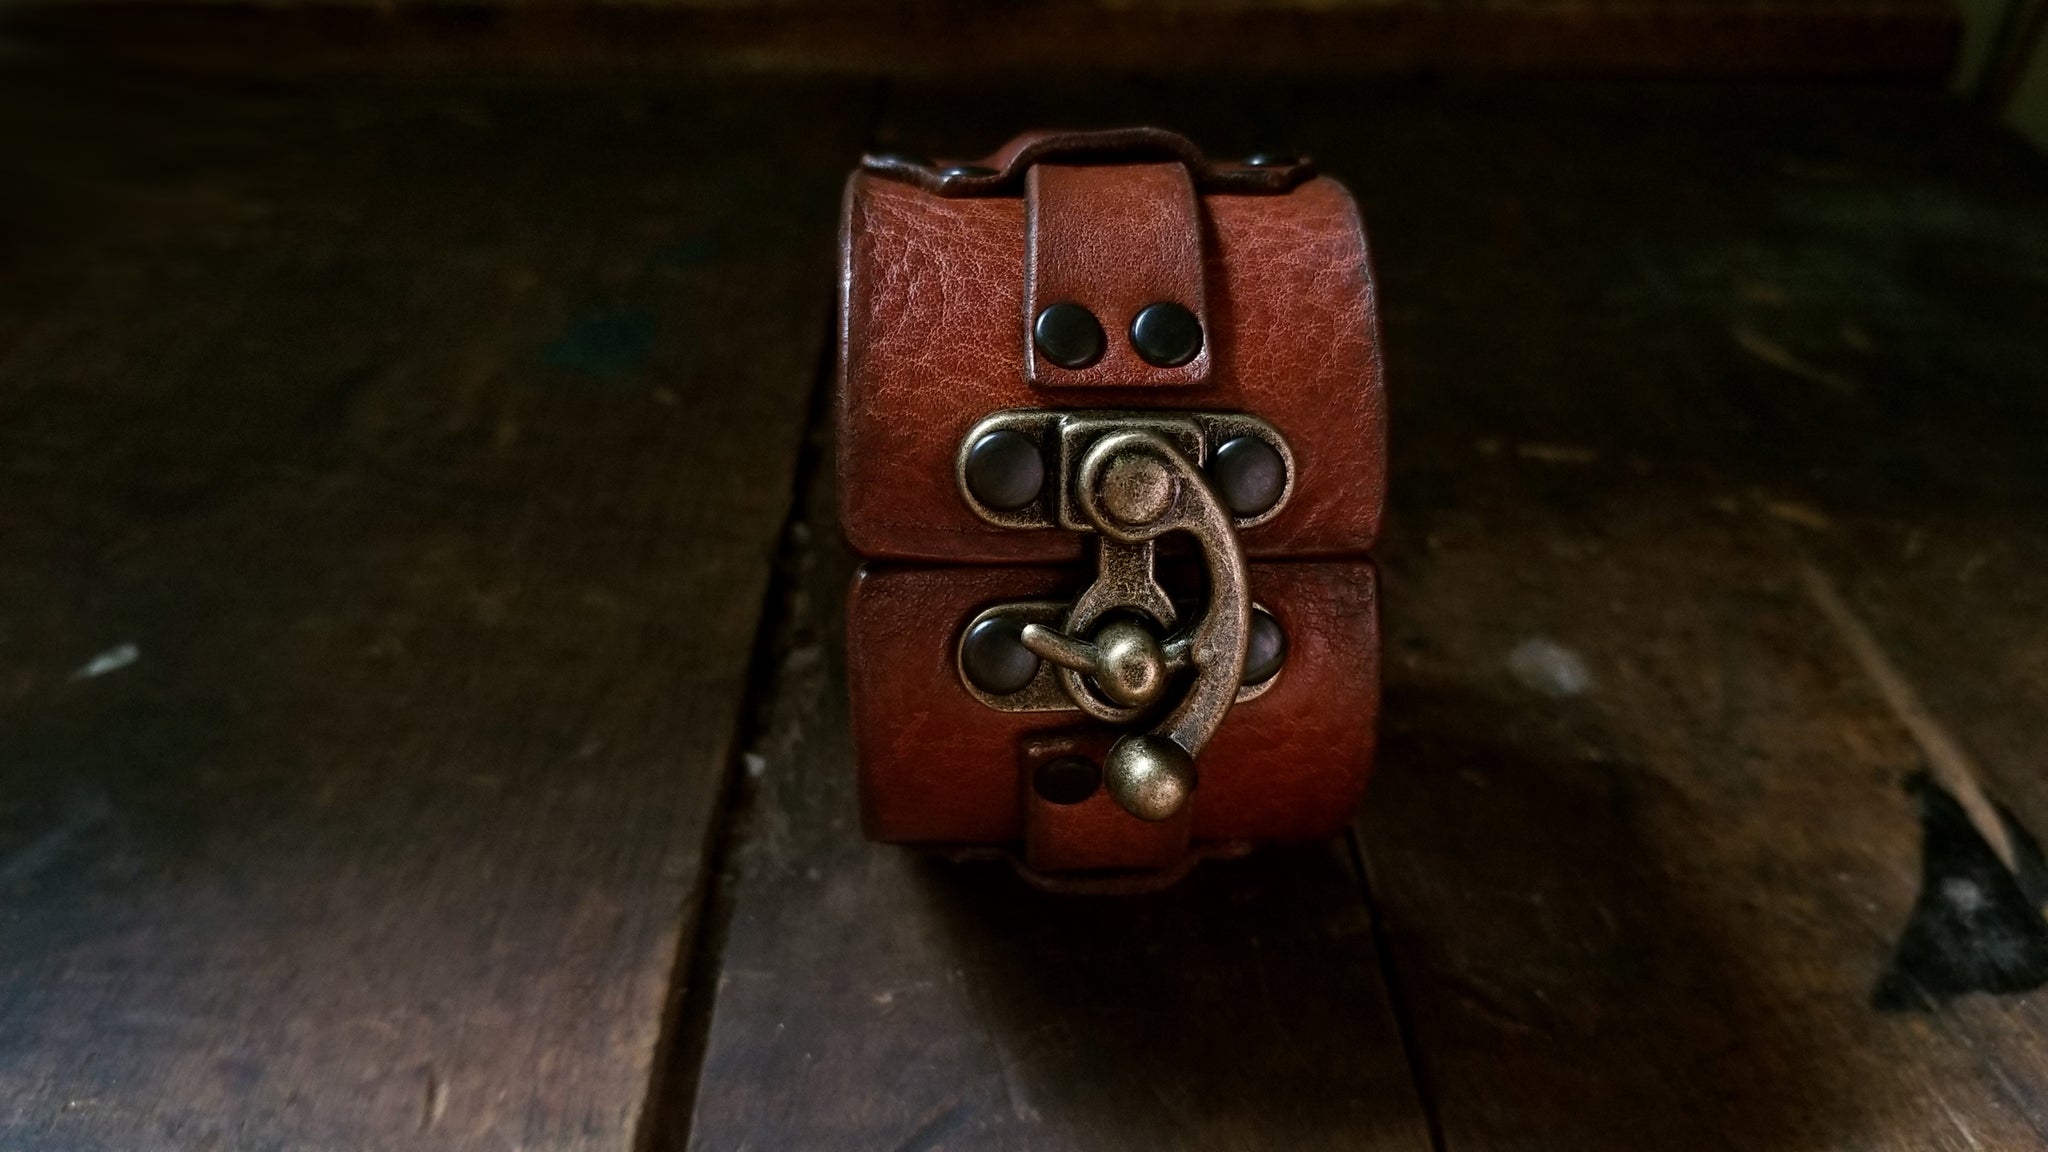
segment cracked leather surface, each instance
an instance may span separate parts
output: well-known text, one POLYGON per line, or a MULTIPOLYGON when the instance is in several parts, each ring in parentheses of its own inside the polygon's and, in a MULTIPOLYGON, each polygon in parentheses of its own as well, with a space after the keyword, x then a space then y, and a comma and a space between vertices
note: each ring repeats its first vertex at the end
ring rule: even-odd
POLYGON ((1077 369, 1065 369, 1044 358, 1028 339, 1025 351, 1029 382, 1041 388, 1157 387, 1200 383, 1208 374, 1212 356, 1207 342, 1188 364, 1159 368, 1141 358, 1129 340, 1131 321, 1149 304, 1171 301, 1190 310, 1208 331, 1201 221, 1197 199, 1185 168, 1178 163, 1093 166, 1037 165, 1027 176, 1024 324, 1027 332, 1041 308, 1065 301, 1086 307, 1102 325, 1106 336, 1104 354, 1093 364, 1077 369))
MULTIPOLYGON (((988 525, 974 515, 954 486, 953 456, 972 423, 993 410, 1030 407, 1219 409, 1253 412, 1279 427, 1299 465, 1297 493, 1283 513, 1242 535, 1251 557, 1363 555, 1376 535, 1384 501, 1386 412, 1373 284, 1364 234, 1351 196, 1333 181, 1316 177, 1281 195, 1202 196, 1209 370, 1206 383, 1177 387, 1037 388, 1025 376, 1025 205, 1021 197, 944 198, 905 183, 856 172, 847 188, 843 253, 838 411, 841 518, 850 545, 868 557, 971 563, 1077 561, 1083 544, 1069 532, 1018 532, 988 525)), ((1127 340, 1118 323, 1104 321, 1112 345, 1127 340)))
POLYGON ((977 176, 885 157, 850 178, 844 201, 837 426, 841 525, 851 546, 872 560, 854 579, 847 610, 849 678, 864 828, 873 839, 959 851, 997 851, 1019 862, 1037 884, 1125 890, 1170 882, 1201 856, 1238 854, 1251 842, 1325 837, 1349 823, 1372 764, 1380 684, 1376 570, 1366 560, 1384 507, 1386 414, 1374 284, 1363 227, 1350 194, 1303 162, 1275 169, 1211 165, 1171 134, 1136 130, 1103 134, 1029 134, 1010 143, 977 176), (1279 678, 1262 696, 1234 705, 1197 761, 1199 783, 1185 809, 1158 825, 1125 814, 1103 790, 1074 805, 1047 803, 1030 784, 1037 763, 1071 752, 1099 762, 1121 730, 1072 712, 1012 713, 986 707, 962 686, 954 659, 960 630, 983 609, 1003 601, 1075 597, 1093 576, 1086 537, 1067 531, 1002 529, 979 520, 956 488, 954 458, 968 429, 990 413, 1011 408, 1249 411, 1275 425, 1297 464, 1293 498, 1273 519, 1241 532, 1254 598, 1281 620, 1290 648, 1279 678), (1065 299, 1088 306, 1105 328, 1106 352, 1097 364, 1070 372, 1039 360, 1029 332, 1038 307, 1065 299), (1182 304, 1203 320, 1204 346, 1198 359, 1173 370, 1147 365, 1128 344, 1130 317, 1159 299, 1182 304))
MULTIPOLYGON (((983 706, 961 686, 954 661, 959 629, 981 609, 1003 601, 1074 595, 1085 575, 1052 567, 923 567, 868 565, 856 577, 847 602, 848 668, 865 831, 875 840, 932 845, 1016 843, 1024 839, 1031 796, 1019 754, 1026 740, 1094 733, 1102 748, 1116 731, 1076 713, 1005 713, 983 706)), ((1251 594, 1277 616, 1291 641, 1287 662, 1269 691, 1234 707, 1198 761, 1201 780, 1189 803, 1187 834, 1195 842, 1304 839, 1334 834, 1346 825, 1361 795, 1372 762, 1379 687, 1376 572, 1368 561, 1259 564, 1252 567, 1251 594)), ((1160 832, 1121 812, 1100 792, 1060 824, 1071 842, 1062 847, 1035 841, 1040 863, 1145 866, 1159 862, 1160 832)))

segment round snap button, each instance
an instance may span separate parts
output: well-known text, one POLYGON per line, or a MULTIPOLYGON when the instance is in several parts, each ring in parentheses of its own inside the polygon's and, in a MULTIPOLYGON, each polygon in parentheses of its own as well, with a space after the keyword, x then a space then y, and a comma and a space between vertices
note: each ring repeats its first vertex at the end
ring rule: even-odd
POLYGON ((1038 500, 1045 478, 1045 464, 1038 445, 1026 435, 1013 429, 999 429, 979 438, 969 450, 965 468, 965 481, 971 495, 985 507, 1000 511, 1016 511, 1038 500))
POLYGON ((1242 683, 1249 686, 1262 683, 1276 675, 1284 662, 1288 646, 1286 634, 1277 620, 1263 609, 1255 608, 1248 631, 1247 653, 1242 683))
POLYGON ((1038 351, 1048 361, 1062 368, 1081 369, 1093 364, 1102 354, 1105 342, 1102 327, 1096 318, 1086 307, 1070 302, 1057 302, 1043 308, 1034 323, 1033 334, 1038 351))
POLYGON ((969 631, 962 646, 961 657, 963 669, 971 682, 983 691, 995 696, 1010 695, 1025 688, 1037 674, 1040 661, 1021 641, 1022 622, 1010 616, 993 616, 974 625, 969 631))
POLYGON ((1203 342, 1203 333, 1199 320, 1186 307, 1170 302, 1159 302, 1147 306, 1133 319, 1130 332, 1131 343, 1143 359, 1157 367, 1176 367, 1187 363, 1199 353, 1203 342))
POLYGON ((1265 441, 1255 436, 1246 435, 1232 438, 1218 448, 1209 462, 1207 470, 1224 502, 1236 517, 1247 518, 1259 516, 1273 507, 1286 489, 1286 465, 1278 451, 1265 441))

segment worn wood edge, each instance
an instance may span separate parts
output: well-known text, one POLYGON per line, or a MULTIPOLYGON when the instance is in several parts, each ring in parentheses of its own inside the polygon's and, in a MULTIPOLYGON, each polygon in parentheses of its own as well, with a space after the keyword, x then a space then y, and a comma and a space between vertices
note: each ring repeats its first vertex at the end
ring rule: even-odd
MULTIPOLYGON (((793 524, 800 523, 819 456, 809 432, 816 415, 811 416, 788 456, 782 525, 775 537, 777 552, 750 610, 758 625, 721 759, 725 769, 715 776, 699 827, 688 830, 699 844, 694 878, 681 912, 658 1040, 631 1145, 638 1152, 665 1146, 674 1124, 688 1130, 690 1095, 670 1090, 678 1083, 694 1084, 700 1073, 716 990, 717 959, 725 939, 714 889, 729 842, 728 816, 737 774, 743 771, 744 753, 763 726, 767 696, 773 689, 778 656, 776 638, 785 625, 785 607, 792 575, 784 547, 793 524), (680 1115, 670 1115, 670 1101, 682 1101, 680 1115)), ((821 361, 831 353, 830 310, 821 302, 809 327, 821 361)), ((822 367, 807 406, 815 415, 829 395, 829 378, 822 367)))
POLYGON ((804 547, 813 497, 827 458, 822 443, 829 420, 835 355, 833 309, 826 307, 811 325, 818 364, 789 481, 784 517, 776 538, 775 555, 756 614, 757 628, 714 812, 718 818, 702 837, 703 854, 687 932, 677 953, 662 1036, 663 1048, 655 1065, 634 1146, 637 1150, 683 1148, 693 1123, 697 1088, 711 1036, 724 951, 735 903, 721 885, 737 838, 734 815, 746 802, 739 782, 750 752, 772 728, 781 680, 781 666, 790 649, 790 631, 804 587, 804 547))
POLYGON ((1931 0, 1887 0, 1881 4, 1719 5, 1434 8, 1417 2, 1362 9, 1164 11, 1053 3, 1036 12, 969 6, 908 17, 826 7, 741 12, 647 2, 574 8, 564 5, 248 5, 188 0, 31 0, 0 15, 0 32, 35 47, 169 67, 253 72, 435 70, 577 72, 597 68, 661 71, 686 68, 916 76, 997 76, 1105 70, 1143 74, 1226 71, 1235 75, 1352 77, 1463 73, 1852 78, 1943 82, 1953 67, 1961 32, 1955 11, 1931 0))

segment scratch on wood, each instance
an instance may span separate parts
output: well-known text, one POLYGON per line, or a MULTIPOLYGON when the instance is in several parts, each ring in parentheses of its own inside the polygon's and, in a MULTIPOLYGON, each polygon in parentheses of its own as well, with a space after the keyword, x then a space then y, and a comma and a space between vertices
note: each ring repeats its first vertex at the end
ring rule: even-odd
POLYGON ((1598 462, 1598 453, 1593 449, 1569 445, 1538 443, 1524 443, 1516 447, 1517 458, 1534 462, 1558 465, 1584 465, 1598 462))
POLYGON ((1970 756, 1925 706, 1917 692, 1892 663, 1869 628, 1851 610, 1832 583, 1812 564, 1802 564, 1800 572, 1806 591, 1921 750, 1933 778, 1954 797, 1978 832, 2008 869, 2018 872, 2018 855, 2006 826, 1980 784, 1979 774, 1970 756))
POLYGON ((448 1103, 448 1088, 433 1066, 429 1065, 424 1069, 425 1088, 420 1125, 422 1131, 432 1129, 445 1115, 448 1103))
POLYGON ((1844 375, 1807 363, 1782 345, 1745 325, 1738 324, 1731 327, 1731 336, 1738 347, 1756 359, 1795 376, 1818 383, 1845 394, 1854 394, 1858 389, 1857 383, 1844 375))
POLYGON ((74 672, 69 679, 76 681, 96 678, 130 666, 138 660, 140 654, 138 646, 132 643, 122 643, 100 653, 74 672))
POLYGON ((62 822, 0 860, 0 885, 12 885, 25 880, 49 866, 81 835, 102 823, 109 817, 111 809, 106 798, 100 795, 92 795, 73 805, 72 810, 62 822))

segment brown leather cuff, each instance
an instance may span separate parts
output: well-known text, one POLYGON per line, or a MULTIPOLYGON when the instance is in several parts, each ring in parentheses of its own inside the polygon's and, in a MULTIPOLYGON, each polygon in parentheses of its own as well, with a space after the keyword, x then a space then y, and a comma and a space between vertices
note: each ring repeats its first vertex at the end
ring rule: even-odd
POLYGON ((1028 133, 978 164, 942 164, 871 155, 849 181, 845 204, 837 427, 842 526, 868 564, 853 586, 847 615, 854 730, 868 835, 964 855, 1002 854, 1049 886, 1122 890, 1174 879, 1193 860, 1262 841, 1326 835, 1346 825, 1370 767, 1378 695, 1376 578, 1366 559, 1384 506, 1385 406, 1373 279, 1363 229, 1350 195, 1303 160, 1214 164, 1172 133, 1137 128, 1111 133, 1028 133), (1278 673, 1250 684, 1278 643, 1278 673))

